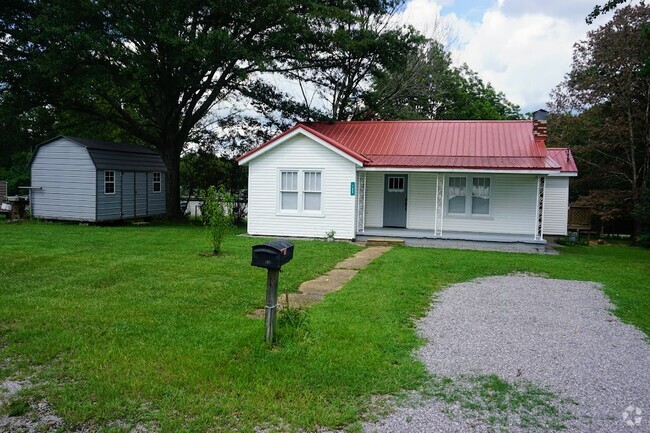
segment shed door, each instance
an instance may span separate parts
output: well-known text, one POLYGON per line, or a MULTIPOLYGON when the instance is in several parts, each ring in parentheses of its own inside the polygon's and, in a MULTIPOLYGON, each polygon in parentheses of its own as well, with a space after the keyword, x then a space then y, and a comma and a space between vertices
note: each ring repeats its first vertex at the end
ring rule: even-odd
POLYGON ((139 217, 148 215, 148 190, 147 173, 143 172, 135 172, 134 195, 134 199, 136 212, 135 216, 139 217))
POLYGON ((385 179, 384 204, 384 216, 383 223, 384 227, 399 227, 406 228, 407 204, 407 191, 408 175, 392 175, 386 174, 385 179))

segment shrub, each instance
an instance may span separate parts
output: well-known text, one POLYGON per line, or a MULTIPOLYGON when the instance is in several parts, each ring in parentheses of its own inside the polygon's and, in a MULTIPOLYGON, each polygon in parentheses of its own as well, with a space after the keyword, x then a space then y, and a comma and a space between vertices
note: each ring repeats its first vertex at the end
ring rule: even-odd
POLYGON ((221 186, 217 189, 212 185, 203 193, 202 220, 207 232, 208 239, 213 249, 213 254, 216 255, 220 253, 223 239, 228 230, 233 227, 233 216, 234 200, 232 195, 221 186))

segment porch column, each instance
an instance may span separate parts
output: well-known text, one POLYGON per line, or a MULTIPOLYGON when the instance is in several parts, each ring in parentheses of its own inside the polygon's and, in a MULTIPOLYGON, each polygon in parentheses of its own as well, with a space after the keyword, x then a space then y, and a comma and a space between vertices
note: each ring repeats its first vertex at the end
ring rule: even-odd
POLYGON ((537 195, 536 210, 535 229, 535 233, 534 240, 543 240, 543 218, 544 212, 545 190, 545 176, 539 176, 537 183, 537 195))
POLYGON ((365 228, 365 210, 366 188, 366 172, 357 172, 357 179, 356 184, 357 188, 356 195, 357 198, 356 203, 357 208, 356 211, 356 229, 357 233, 363 233, 365 228))
POLYGON ((435 205, 434 228, 434 236, 442 236, 443 219, 444 211, 444 205, 445 187, 444 189, 445 178, 444 174, 436 174, 436 190, 435 205))

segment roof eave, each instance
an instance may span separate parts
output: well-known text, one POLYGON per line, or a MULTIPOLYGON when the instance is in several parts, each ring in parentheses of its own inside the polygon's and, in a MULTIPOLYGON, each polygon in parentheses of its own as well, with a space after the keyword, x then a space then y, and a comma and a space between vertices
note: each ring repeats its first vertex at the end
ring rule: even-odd
POLYGON ((302 134, 353 162, 358 166, 362 166, 370 162, 369 159, 334 140, 300 123, 254 149, 245 153, 236 159, 239 165, 246 165, 252 160, 260 156, 286 141, 294 137, 298 134, 302 134))
POLYGON ((464 173, 517 174, 557 175, 560 173, 560 169, 511 168, 490 168, 468 167, 425 167, 403 166, 372 166, 365 166, 359 170, 362 171, 393 171, 391 172, 402 171, 428 172, 445 173, 451 172, 464 173))

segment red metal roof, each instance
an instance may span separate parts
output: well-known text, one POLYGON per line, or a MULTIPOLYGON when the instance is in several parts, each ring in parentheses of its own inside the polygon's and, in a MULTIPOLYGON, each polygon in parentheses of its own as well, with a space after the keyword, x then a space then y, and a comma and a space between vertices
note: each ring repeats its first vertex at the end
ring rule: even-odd
POLYGON ((238 162, 276 142, 280 139, 298 129, 304 130, 312 134, 322 140, 352 157, 365 165, 367 163, 371 161, 362 155, 345 146, 333 139, 311 128, 304 124, 298 123, 288 130, 276 136, 270 140, 255 148, 243 154, 236 159, 238 162))
POLYGON ((548 155, 544 141, 534 139, 532 131, 532 121, 354 121, 330 123, 323 122, 299 124, 259 147, 241 156, 238 160, 246 158, 298 128, 305 130, 358 160, 365 166, 375 167, 431 168, 498 169, 523 170, 559 170, 565 166, 548 155))
POLYGON ((561 166, 561 172, 573 172, 577 173, 578 169, 571 151, 569 148, 547 148, 547 152, 550 158, 551 158, 561 166))

